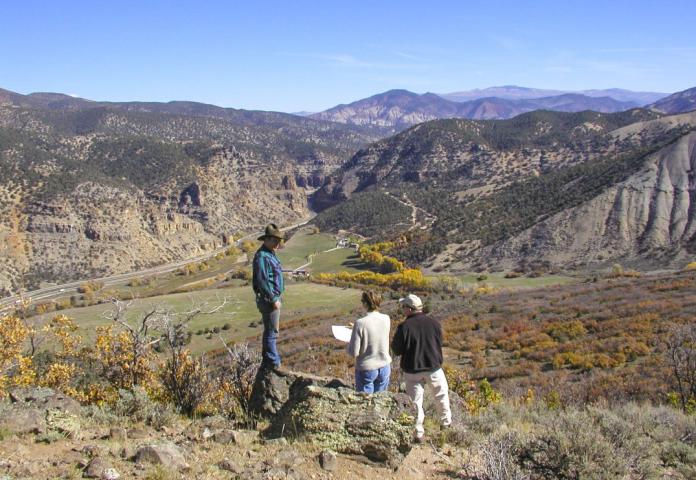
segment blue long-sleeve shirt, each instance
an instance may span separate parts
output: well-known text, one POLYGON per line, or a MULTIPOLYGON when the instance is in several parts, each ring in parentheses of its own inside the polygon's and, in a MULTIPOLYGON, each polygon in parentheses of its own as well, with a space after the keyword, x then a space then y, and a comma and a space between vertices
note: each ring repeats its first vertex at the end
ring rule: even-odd
POLYGON ((257 304, 261 301, 271 303, 273 303, 279 300, 284 290, 284 284, 281 264, 275 253, 264 246, 261 246, 254 256, 253 265, 253 276, 252 283, 256 298, 257 304))

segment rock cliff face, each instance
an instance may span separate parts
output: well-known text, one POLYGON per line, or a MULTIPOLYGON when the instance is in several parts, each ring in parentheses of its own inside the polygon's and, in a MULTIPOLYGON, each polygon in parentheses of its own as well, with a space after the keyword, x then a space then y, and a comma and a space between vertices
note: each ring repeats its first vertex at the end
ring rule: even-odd
POLYGON ((91 182, 79 183, 73 191, 53 198, 49 201, 28 202, 22 210, 14 232, 7 227, 4 233, 9 245, 0 254, 6 266, 15 265, 14 272, 7 267, 7 275, 30 276, 34 281, 69 279, 77 275, 96 276, 135 270, 188 257, 200 255, 223 246, 223 239, 231 233, 259 226, 270 220, 287 225, 308 215, 306 193, 285 179, 295 178, 290 164, 261 175, 248 166, 249 160, 222 148, 205 167, 196 172, 197 181, 181 190, 174 185, 161 187, 157 193, 133 188, 122 188, 91 182))
POLYGON ((49 97, 30 97, 5 92, 9 100, 0 103, 0 293, 35 286, 42 281, 61 281, 129 271, 165 262, 193 257, 220 247, 232 233, 254 229, 270 221, 288 225, 308 216, 307 195, 321 185, 325 177, 360 147, 377 137, 361 129, 282 114, 242 111, 190 103, 156 104, 108 104, 85 101, 41 103, 49 97))
POLYGON ((585 264, 599 264, 622 259, 630 261, 639 257, 656 265, 682 261, 696 250, 696 186, 694 174, 696 170, 696 133, 692 132, 669 146, 650 156, 639 172, 582 205, 561 212, 537 224, 514 237, 476 251, 461 265, 469 267, 478 261, 491 267, 514 267, 521 261, 539 261, 566 266, 579 266, 585 264))

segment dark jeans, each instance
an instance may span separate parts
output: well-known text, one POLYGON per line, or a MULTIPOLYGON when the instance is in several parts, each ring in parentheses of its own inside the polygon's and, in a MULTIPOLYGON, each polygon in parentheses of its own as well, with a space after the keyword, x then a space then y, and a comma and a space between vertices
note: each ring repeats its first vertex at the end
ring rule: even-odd
POLYGON ((262 339, 262 362, 268 366, 280 366, 281 362, 280 356, 277 350, 276 342, 279 332, 280 309, 274 309, 272 304, 262 302, 256 304, 261 314, 264 327, 262 339))

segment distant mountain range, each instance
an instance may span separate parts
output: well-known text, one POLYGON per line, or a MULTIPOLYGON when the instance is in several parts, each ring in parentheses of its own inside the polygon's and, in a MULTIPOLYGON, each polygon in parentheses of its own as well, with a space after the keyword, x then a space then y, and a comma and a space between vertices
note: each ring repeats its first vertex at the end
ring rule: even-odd
POLYGON ((449 100, 460 102, 474 100, 481 98, 495 97, 505 99, 534 99, 561 95, 566 94, 577 94, 592 97, 609 97, 622 102, 631 102, 637 104, 633 106, 643 106, 654 102, 670 94, 666 93, 654 92, 639 92, 617 88, 574 91, 529 88, 517 86, 499 86, 480 89, 442 94, 440 96, 449 100))
MULTIPOLYGON (((508 119, 523 113, 538 110, 549 110, 571 112, 589 110, 606 113, 622 111, 639 106, 637 101, 621 101, 608 96, 600 97, 571 93, 564 93, 557 95, 538 98, 515 98, 487 97, 464 101, 453 101, 432 93, 418 94, 405 90, 392 90, 345 105, 339 105, 325 111, 311 115, 311 118, 361 126, 375 126, 392 129, 396 132, 425 121, 448 118, 460 118, 481 120, 490 119, 508 119)), ((514 95, 513 91, 509 90, 508 95, 514 95)), ((518 97, 522 95, 522 91, 518 91, 518 97)), ((542 91, 532 90, 538 93, 542 91)))

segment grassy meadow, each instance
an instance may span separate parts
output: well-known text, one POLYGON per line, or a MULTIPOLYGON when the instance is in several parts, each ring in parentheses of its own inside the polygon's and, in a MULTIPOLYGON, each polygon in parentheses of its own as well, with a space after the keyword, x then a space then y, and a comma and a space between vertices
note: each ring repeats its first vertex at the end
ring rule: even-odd
POLYGON ((357 272, 364 268, 362 263, 353 250, 349 248, 334 249, 337 241, 333 235, 322 233, 313 233, 312 229, 307 228, 301 230, 294 235, 279 252, 279 257, 285 269, 292 269, 297 268, 309 262, 309 256, 312 255, 312 262, 303 269, 313 273, 333 273, 341 271, 357 272))
MULTIPOLYGON (((133 300, 127 317, 129 321, 136 322, 146 312, 156 307, 168 308, 175 312, 186 312, 203 305, 203 310, 211 310, 225 299, 229 302, 225 307, 212 314, 201 314, 191 322, 190 329, 193 334, 191 348, 194 353, 201 353, 221 346, 217 334, 209 335, 201 332, 206 329, 221 328, 220 332, 228 343, 243 340, 256 335, 262 331, 259 314, 256 308, 251 287, 246 285, 238 287, 206 290, 195 292, 173 294, 133 300), (221 330, 227 323, 229 329, 221 330)), ((325 318, 337 316, 359 305, 360 292, 356 290, 331 287, 304 282, 289 282, 284 297, 282 323, 306 316, 321 316, 325 318)), ((106 325, 110 322, 105 315, 114 307, 110 304, 101 304, 88 307, 64 310, 61 313, 75 320, 86 337, 94 337, 97 326, 106 325)))
POLYGON ((574 277, 550 274, 537 277, 532 277, 522 276, 514 278, 505 278, 505 273, 487 273, 481 281, 481 274, 471 273, 456 275, 455 277, 462 288, 472 287, 483 284, 487 284, 495 288, 509 288, 513 289, 524 288, 539 288, 576 283, 581 280, 574 277))

